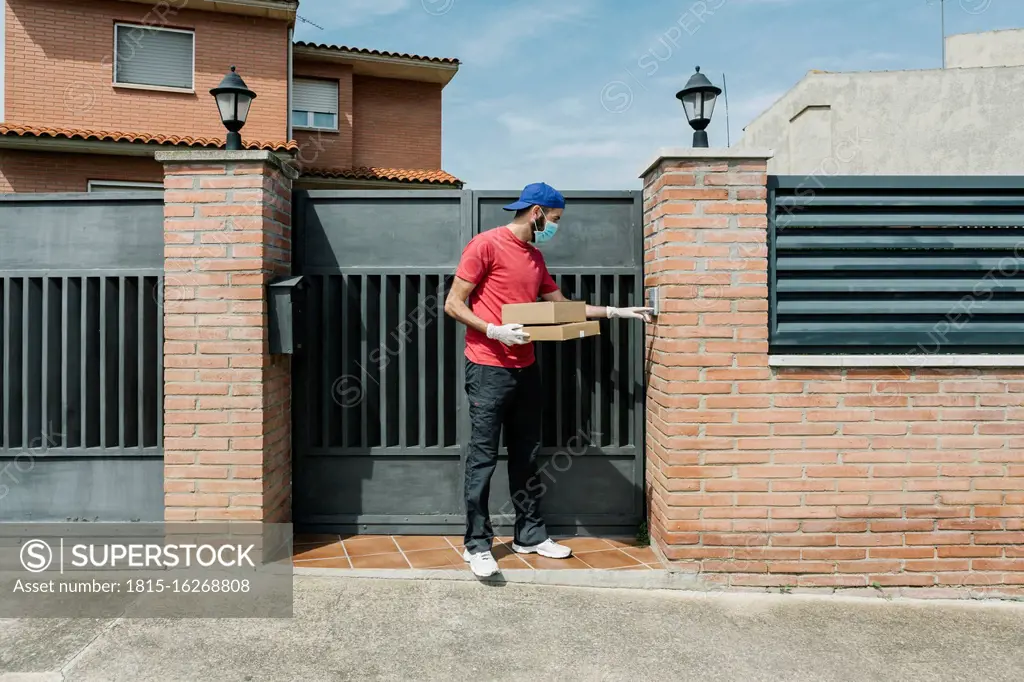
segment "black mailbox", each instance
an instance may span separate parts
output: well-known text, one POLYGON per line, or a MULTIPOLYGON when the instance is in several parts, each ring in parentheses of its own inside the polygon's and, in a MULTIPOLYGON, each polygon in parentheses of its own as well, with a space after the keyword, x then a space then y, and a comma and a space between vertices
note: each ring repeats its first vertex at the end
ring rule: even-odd
POLYGON ((295 349, 294 316, 297 296, 305 286, 302 275, 276 278, 268 284, 269 344, 271 354, 293 354, 295 349))

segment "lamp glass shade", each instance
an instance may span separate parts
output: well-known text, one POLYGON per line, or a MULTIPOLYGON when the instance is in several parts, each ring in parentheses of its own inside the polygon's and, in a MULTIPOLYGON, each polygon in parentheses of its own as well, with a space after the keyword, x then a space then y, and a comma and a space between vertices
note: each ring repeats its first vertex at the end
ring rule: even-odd
POLYGON ((680 98, 687 118, 691 123, 702 120, 710 120, 713 114, 714 107, 717 99, 717 94, 713 92, 703 91, 694 91, 685 94, 680 98))
POLYGON ((237 100, 237 120, 241 123, 245 124, 252 100, 252 98, 243 93, 236 94, 237 100))
POLYGON ((717 93, 713 92, 703 92, 701 94, 703 101, 703 113, 702 118, 707 119, 711 119, 717 98, 717 93))
POLYGON ((682 103, 687 120, 691 122, 698 118, 699 118, 699 107, 700 93, 696 92, 685 93, 681 98, 682 103))
POLYGON ((237 119, 235 112, 238 95, 233 92, 222 92, 216 95, 216 99, 222 122, 233 122, 237 119))

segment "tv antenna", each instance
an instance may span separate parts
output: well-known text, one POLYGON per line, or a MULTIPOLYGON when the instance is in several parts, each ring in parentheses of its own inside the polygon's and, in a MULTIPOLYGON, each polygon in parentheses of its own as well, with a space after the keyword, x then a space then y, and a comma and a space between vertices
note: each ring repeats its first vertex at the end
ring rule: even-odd
POLYGON ((728 93, 725 73, 723 71, 723 91, 726 111, 727 131, 727 147, 731 147, 731 127, 729 113, 729 106, 728 93))
POLYGON ((320 30, 324 30, 325 29, 321 26, 305 18, 300 15, 296 15, 298 20, 304 23, 309 24, 315 27, 320 30))

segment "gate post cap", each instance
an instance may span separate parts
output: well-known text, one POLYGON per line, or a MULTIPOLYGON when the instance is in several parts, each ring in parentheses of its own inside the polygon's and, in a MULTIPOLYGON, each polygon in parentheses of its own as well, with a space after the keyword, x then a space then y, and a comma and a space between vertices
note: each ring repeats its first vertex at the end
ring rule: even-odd
POLYGON ((156 151, 154 155, 155 160, 166 165, 201 165, 205 164, 216 165, 228 163, 247 163, 262 162, 279 171, 291 180, 297 179, 300 173, 294 165, 294 160, 291 154, 286 154, 265 150, 244 150, 232 151, 217 149, 173 149, 156 151))
POLYGON ((774 157, 774 150, 770 149, 737 147, 723 148, 698 148, 675 147, 660 149, 653 158, 644 168, 639 177, 644 178, 663 161, 677 160, 707 161, 724 160, 768 160, 774 157))

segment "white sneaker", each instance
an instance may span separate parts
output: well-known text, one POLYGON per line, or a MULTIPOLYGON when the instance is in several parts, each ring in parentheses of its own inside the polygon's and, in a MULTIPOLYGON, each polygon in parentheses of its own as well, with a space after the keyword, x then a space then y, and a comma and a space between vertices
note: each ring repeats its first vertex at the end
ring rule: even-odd
POLYGON ((523 546, 513 543, 512 548, 516 553, 525 554, 535 553, 547 558, 562 559, 570 557, 572 553, 571 547, 559 544, 549 538, 537 545, 531 546, 523 546))
POLYGON ((470 554, 468 550, 464 550, 463 559, 470 564, 471 571, 478 577, 483 578, 489 577, 497 573, 499 569, 498 565, 491 552, 486 551, 470 554))

